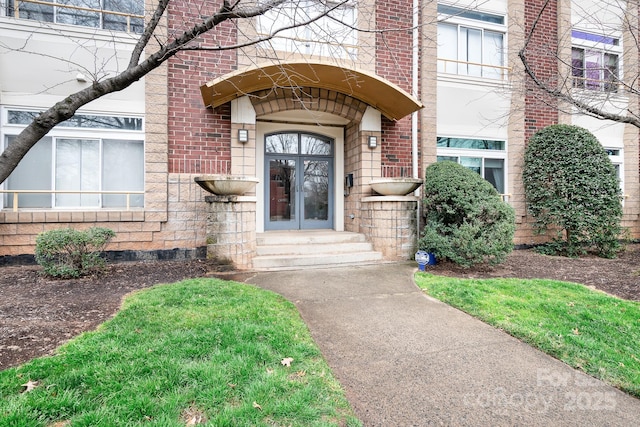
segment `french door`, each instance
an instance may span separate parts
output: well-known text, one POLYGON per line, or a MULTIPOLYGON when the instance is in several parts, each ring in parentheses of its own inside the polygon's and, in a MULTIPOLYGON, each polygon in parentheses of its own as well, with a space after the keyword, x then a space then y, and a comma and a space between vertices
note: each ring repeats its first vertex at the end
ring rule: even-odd
POLYGON ((265 138, 265 160, 266 182, 265 195, 267 200, 266 207, 265 229, 280 230, 333 228, 333 163, 334 143, 332 139, 315 134, 298 132, 268 134, 265 138))

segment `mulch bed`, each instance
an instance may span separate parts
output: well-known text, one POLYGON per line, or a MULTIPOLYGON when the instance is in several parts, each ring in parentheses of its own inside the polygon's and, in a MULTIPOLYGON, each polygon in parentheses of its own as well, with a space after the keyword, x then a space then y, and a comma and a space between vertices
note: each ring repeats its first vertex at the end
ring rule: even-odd
MULTIPOLYGON (((207 260, 132 262, 111 264, 100 274, 73 280, 54 280, 43 277, 38 266, 20 266, 0 267, 0 370, 23 363, 35 357, 51 354, 56 347, 82 332, 94 329, 117 312, 124 296, 130 292, 160 283, 170 283, 187 278, 204 277, 219 277, 231 280, 244 280, 249 273, 229 271, 229 266, 223 266, 207 260)), ((450 263, 441 263, 427 270, 435 274, 462 277, 484 278, 491 277, 546 278, 577 282, 626 299, 640 300, 640 245, 633 244, 617 258, 612 260, 593 257, 573 259, 540 255, 531 250, 515 250, 505 263, 495 267, 483 267, 464 270, 450 263)))

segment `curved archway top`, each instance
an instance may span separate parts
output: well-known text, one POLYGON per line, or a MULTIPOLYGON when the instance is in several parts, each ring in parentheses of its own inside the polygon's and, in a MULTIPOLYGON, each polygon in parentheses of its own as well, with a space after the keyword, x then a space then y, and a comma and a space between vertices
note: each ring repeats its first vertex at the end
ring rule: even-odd
POLYGON ((386 117, 392 120, 397 120, 423 108, 423 104, 401 88, 385 79, 368 72, 321 62, 282 62, 254 66, 223 75, 201 86, 201 93, 205 106, 214 108, 239 97, 262 90, 277 87, 291 88, 300 87, 313 87, 334 90, 360 100, 377 109, 386 117))

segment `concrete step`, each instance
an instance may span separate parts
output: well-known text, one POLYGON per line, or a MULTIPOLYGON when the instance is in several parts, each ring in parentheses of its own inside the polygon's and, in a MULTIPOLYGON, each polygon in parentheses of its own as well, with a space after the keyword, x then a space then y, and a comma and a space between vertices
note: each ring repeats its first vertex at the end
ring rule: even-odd
POLYGON ((253 260, 253 269, 262 271, 270 270, 299 269, 303 268, 324 267, 335 265, 357 265, 367 263, 374 263, 382 261, 382 254, 373 250, 371 245, 362 234, 346 232, 339 232, 323 230, 313 230, 309 231, 281 231, 261 233, 257 235, 256 255, 253 260))
POLYGON ((338 232, 331 230, 312 230, 308 231, 270 231, 256 234, 256 242, 258 246, 269 245, 289 244, 294 245, 324 243, 364 242, 366 242, 366 237, 362 234, 350 232, 338 232))
POLYGON ((377 263, 382 261, 382 256, 379 252, 371 251, 369 252, 362 252, 346 254, 342 253, 287 256, 258 256, 253 259, 253 268, 258 271, 271 270, 296 269, 316 267, 314 268, 333 266, 359 265, 371 263, 377 263))
POLYGON ((258 256, 273 256, 296 255, 311 255, 321 253, 348 253, 372 251, 372 245, 368 242, 348 242, 344 243, 322 243, 292 244, 260 245, 255 249, 258 256))

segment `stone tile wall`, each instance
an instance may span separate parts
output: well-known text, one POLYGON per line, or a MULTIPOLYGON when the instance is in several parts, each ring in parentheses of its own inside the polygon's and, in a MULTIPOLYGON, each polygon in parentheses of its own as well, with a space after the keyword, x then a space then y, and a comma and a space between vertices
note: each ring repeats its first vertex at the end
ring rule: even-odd
POLYGON ((397 197, 387 196, 372 196, 363 198, 362 204, 360 232, 366 235, 376 251, 381 252, 385 260, 396 261, 413 259, 416 250, 417 234, 417 221, 416 214, 418 198, 411 196, 401 196, 397 197))
POLYGON ((247 196, 207 196, 206 200, 208 207, 206 226, 207 257, 230 261, 237 269, 250 269, 252 260, 256 253, 256 202, 255 197, 247 196))

